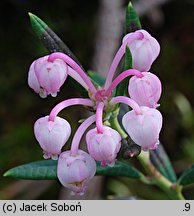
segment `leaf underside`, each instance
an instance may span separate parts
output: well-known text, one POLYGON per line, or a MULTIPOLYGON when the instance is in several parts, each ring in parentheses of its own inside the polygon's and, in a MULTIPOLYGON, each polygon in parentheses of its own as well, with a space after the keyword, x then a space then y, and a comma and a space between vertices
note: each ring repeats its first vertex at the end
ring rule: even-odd
POLYGON ((150 159, 153 164, 161 174, 165 176, 168 179, 173 182, 177 182, 175 181, 177 180, 175 172, 169 159, 167 154, 164 149, 161 143, 158 146, 158 148, 154 150, 150 150, 150 159))
MULTIPOLYGON (((57 52, 62 52, 69 56, 70 57, 76 62, 80 65, 80 67, 84 70, 82 66, 75 56, 62 40, 51 30, 47 24, 38 17, 35 15, 31 13, 29 13, 31 24, 36 36, 40 39, 43 44, 48 50, 50 53, 57 52)), ((73 87, 78 90, 78 91, 82 96, 83 97, 88 97, 88 92, 77 82, 72 78, 70 77, 68 77, 73 87)))
POLYGON ((178 182, 179 184, 184 186, 186 185, 193 184, 194 182, 194 163, 193 165, 183 172, 181 176, 179 177, 178 182))

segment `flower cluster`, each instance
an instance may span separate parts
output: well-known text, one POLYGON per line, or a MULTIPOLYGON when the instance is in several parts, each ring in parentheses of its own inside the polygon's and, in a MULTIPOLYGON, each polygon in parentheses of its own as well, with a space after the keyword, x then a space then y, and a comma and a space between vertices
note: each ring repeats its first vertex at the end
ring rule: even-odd
POLYGON ((56 52, 41 58, 33 62, 29 70, 28 83, 31 88, 43 98, 49 95, 55 97, 64 83, 68 75, 72 77, 88 91, 89 99, 79 98, 74 98, 62 101, 51 110, 50 114, 37 120, 34 126, 34 130, 35 136, 41 147, 45 158, 58 159, 57 175, 61 184, 68 188, 74 193, 80 195, 84 193, 90 180, 94 177, 96 170, 96 161, 100 162, 102 166, 114 166, 117 155, 121 147, 121 135, 114 129, 104 124, 103 117, 103 112, 109 112, 119 103, 124 103, 133 108, 122 117, 122 124, 125 130, 132 140, 144 150, 155 149, 159 143, 159 135, 162 125, 162 114, 156 109, 161 95, 161 83, 158 77, 149 71, 152 64, 159 54, 160 47, 157 41, 146 30, 138 30, 125 36, 121 45, 114 58, 107 75, 106 81, 103 87, 95 87, 88 76, 74 60, 64 53, 56 52), (94 110, 95 114, 86 119, 78 128, 73 138, 70 150, 61 152, 63 147, 69 138, 71 133, 71 126, 66 120, 57 116, 61 110, 72 105, 82 105, 90 107, 94 110), (127 45, 129 46, 132 56, 133 61, 132 68, 123 72, 113 80, 115 72, 124 54, 127 45), (130 97, 122 96, 113 97, 112 93, 119 83, 128 76, 132 76, 129 82, 128 91, 130 97), (79 149, 79 144, 81 139, 87 128, 96 122, 96 127, 88 131, 86 135, 86 140, 88 151, 87 153, 79 149))

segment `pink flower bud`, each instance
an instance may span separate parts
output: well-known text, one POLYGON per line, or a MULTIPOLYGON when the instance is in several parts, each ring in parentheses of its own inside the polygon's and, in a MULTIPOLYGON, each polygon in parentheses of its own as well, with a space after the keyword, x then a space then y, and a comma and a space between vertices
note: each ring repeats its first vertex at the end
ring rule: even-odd
POLYGON ((105 126, 103 126, 103 133, 99 133, 97 132, 97 128, 95 128, 89 131, 86 135, 86 140, 89 154, 97 161, 101 162, 102 167, 103 166, 107 165, 112 166, 114 166, 117 154, 119 151, 121 146, 120 141, 121 143, 121 137, 119 133, 115 130, 109 127, 105 126))
POLYGON ((55 97, 60 90, 60 88, 63 84, 65 81, 67 77, 67 71, 68 71, 66 63, 59 59, 57 59, 52 62, 48 62, 48 57, 50 56, 45 56, 38 59, 31 64, 28 76, 28 83, 31 88, 43 98, 47 97, 47 95, 51 94, 51 96, 55 97))
POLYGON ((155 108, 159 106, 157 103, 159 101, 161 94, 162 89, 161 84, 161 83, 158 77, 152 73, 148 72, 144 72, 141 74, 145 75, 141 78, 137 78, 139 77, 134 76, 130 79, 128 88, 129 96, 134 100, 141 106, 146 106, 151 108, 155 108))
POLYGON ((79 195, 83 195, 87 188, 89 181, 94 177, 96 170, 96 163, 92 157, 88 154, 82 150, 78 150, 78 154, 76 155, 71 155, 71 151, 66 151, 62 153, 61 154, 58 161, 57 174, 58 178, 62 185, 72 190, 73 194, 79 195))
POLYGON ((138 70, 141 71, 147 71, 150 69, 153 62, 157 57, 159 54, 160 50, 160 46, 156 39, 151 36, 147 31, 143 30, 138 30, 138 31, 131 33, 127 34, 123 39, 123 42, 126 42, 131 36, 137 32, 141 32, 143 34, 143 38, 141 39, 134 40, 133 42, 129 44, 129 46, 132 56, 133 64, 133 68, 138 70))
POLYGON ((46 159, 50 158, 55 159, 57 159, 59 154, 61 153, 61 150, 64 145, 68 139, 71 133, 71 128, 69 123, 64 119, 56 116, 54 121, 49 121, 49 116, 45 116, 37 120, 34 125, 34 130, 35 136, 40 145, 43 150, 44 155, 42 156, 46 159))
POLYGON ((143 150, 153 149, 157 148, 157 146, 159 143, 159 135, 162 125, 162 117, 161 113, 157 110, 152 108, 150 108, 143 106, 145 107, 140 107, 142 112, 142 114, 137 115, 133 110, 128 112, 123 116, 122 123, 126 131, 134 142, 142 147, 143 150))

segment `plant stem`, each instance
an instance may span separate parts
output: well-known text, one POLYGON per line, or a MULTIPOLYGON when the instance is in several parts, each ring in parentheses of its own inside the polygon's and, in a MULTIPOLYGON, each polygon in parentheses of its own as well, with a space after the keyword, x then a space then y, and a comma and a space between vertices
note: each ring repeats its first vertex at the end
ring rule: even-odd
MULTIPOLYGON (((149 152, 142 151, 138 157, 137 157, 143 167, 150 178, 150 180, 143 177, 144 178, 140 179, 143 183, 148 184, 156 185, 157 186, 165 192, 171 199, 176 200, 183 200, 185 199, 182 194, 182 187, 179 185, 175 183, 173 183, 163 176, 153 165, 150 160, 149 156, 149 152)), ((118 109, 114 111, 112 116, 109 121, 111 125, 111 127, 115 129, 119 132, 123 139, 127 137, 127 135, 123 130, 120 125, 117 118, 118 112, 119 114, 119 109, 118 109)))
POLYGON ((121 127, 119 123, 117 118, 119 111, 119 109, 116 109, 116 110, 112 112, 112 115, 110 119, 109 118, 109 122, 112 128, 118 131, 118 132, 121 136, 122 138, 126 138, 128 136, 121 127))
POLYGON ((142 165, 147 173, 152 179, 153 184, 157 185, 159 187, 165 192, 168 194, 171 199, 178 199, 184 200, 184 198, 181 192, 182 187, 180 185, 176 184, 173 183, 166 178, 159 172, 158 171, 153 165, 150 160, 149 156, 149 152, 146 152, 142 151, 138 157, 139 160, 142 165))

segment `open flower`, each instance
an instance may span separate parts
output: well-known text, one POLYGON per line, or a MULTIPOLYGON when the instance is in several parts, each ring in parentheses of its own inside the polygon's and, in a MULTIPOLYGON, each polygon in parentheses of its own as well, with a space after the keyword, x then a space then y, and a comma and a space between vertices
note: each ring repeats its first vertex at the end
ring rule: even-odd
POLYGON ((157 147, 159 143, 159 135, 162 125, 162 116, 158 110, 152 108, 144 107, 140 107, 141 111, 141 114, 136 114, 134 110, 128 112, 123 116, 122 123, 126 131, 134 142, 142 147, 143 150, 153 149, 157 148, 157 147))
POLYGON ((95 128, 89 131, 86 135, 86 139, 88 151, 91 156, 97 161, 101 162, 102 167, 103 166, 107 165, 111 166, 115 166, 114 165, 116 158, 121 146, 120 141, 121 143, 121 137, 119 133, 115 130, 107 126, 103 126, 103 131, 102 133, 98 133, 97 128, 95 128))
POLYGON ((130 49, 132 56, 133 63, 132 64, 133 68, 138 70, 141 71, 149 71, 149 68, 150 70, 152 64, 159 54, 160 50, 160 46, 156 39, 151 36, 147 31, 143 30, 138 30, 135 32, 133 32, 126 35, 125 36, 123 39, 123 43, 127 43, 129 41, 131 42, 129 43, 128 44, 130 49), (133 35, 139 33, 140 33, 144 36, 142 37, 132 41, 130 40, 133 35))
POLYGON ((57 159, 59 154, 61 153, 61 150, 67 141, 71 133, 71 128, 69 123, 64 119, 59 117, 55 117, 54 121, 49 121, 49 116, 45 116, 37 120, 34 125, 34 130, 35 136, 40 145, 43 150, 44 155, 43 155, 45 159, 51 158, 53 159, 57 159))
POLYGON ((94 177, 96 170, 96 164, 94 160, 90 155, 85 152, 81 150, 78 150, 77 154, 72 156, 70 151, 66 151, 60 154, 59 161, 58 159, 57 174, 58 178, 62 185, 66 187, 71 190, 74 194, 79 195, 83 195, 86 190, 88 186, 89 181, 94 177))
POLYGON ((45 98, 47 97, 47 95, 51 94, 51 96, 55 97, 60 90, 60 88, 66 80, 68 72, 67 70, 67 66, 65 62, 59 59, 56 59, 56 60, 52 62, 48 62, 48 56, 45 56, 38 59, 31 64, 28 76, 28 83, 31 88, 37 93, 39 93, 40 97, 45 98))

